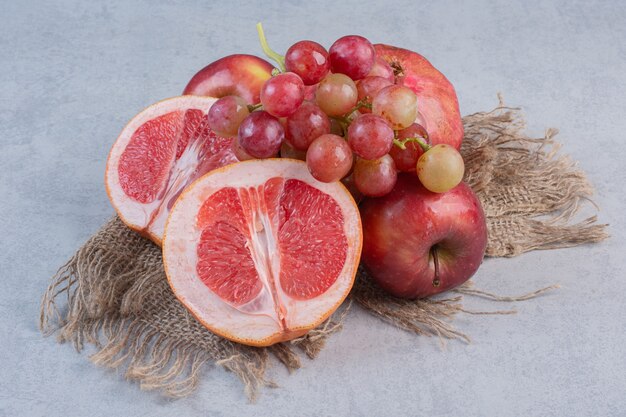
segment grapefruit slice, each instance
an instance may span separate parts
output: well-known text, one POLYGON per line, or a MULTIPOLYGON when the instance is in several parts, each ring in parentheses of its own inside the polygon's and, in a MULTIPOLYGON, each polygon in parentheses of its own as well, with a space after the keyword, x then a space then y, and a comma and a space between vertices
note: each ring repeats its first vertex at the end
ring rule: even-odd
POLYGON ((147 108, 134 117, 125 127, 111 149, 106 166, 105 181, 107 193, 121 220, 127 225, 160 245, 166 220, 173 203, 187 185, 212 169, 237 161, 231 146, 232 139, 219 137, 208 127, 207 112, 216 99, 211 97, 181 96, 159 102, 147 108))
POLYGON ((304 162, 290 159, 266 159, 241 162, 208 173, 186 189, 175 203, 167 222, 163 244, 164 265, 170 286, 179 300, 202 324, 215 333, 236 342, 256 346, 266 346, 301 336, 324 321, 345 299, 353 284, 361 253, 362 233, 359 212, 351 195, 340 182, 320 183, 311 176, 304 162))

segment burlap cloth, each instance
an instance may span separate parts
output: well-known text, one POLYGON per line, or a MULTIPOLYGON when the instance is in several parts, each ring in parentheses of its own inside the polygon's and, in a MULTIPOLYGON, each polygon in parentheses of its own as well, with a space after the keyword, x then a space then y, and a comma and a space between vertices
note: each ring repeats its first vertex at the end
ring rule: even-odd
MULTIPOLYGON (((95 364, 122 369, 128 379, 138 381, 142 389, 158 389, 168 396, 177 397, 188 395, 196 389, 202 371, 210 364, 222 365, 241 379, 250 398, 254 398, 260 387, 275 385, 264 377, 272 355, 290 370, 298 369, 301 362, 300 351, 314 359, 329 336, 339 330, 352 302, 389 323, 418 334, 434 334, 442 338, 470 339, 450 325, 451 315, 464 311, 461 302, 464 293, 504 301, 521 300, 536 296, 547 289, 520 297, 500 297, 473 289, 469 283, 443 297, 413 301, 398 300, 385 294, 375 286, 361 269, 347 303, 326 322, 300 339, 266 348, 246 347, 221 338, 208 331, 194 319, 171 293, 164 274, 160 248, 126 228, 117 218, 113 218, 86 242, 55 276, 43 298, 40 321, 42 330, 47 334, 57 332, 59 341, 70 341, 80 351, 86 342, 95 345, 97 352, 90 357, 95 364)), ((489 235, 487 257, 510 257, 535 249, 552 249, 599 241, 607 237, 605 225, 596 224, 595 216, 576 222, 572 217, 590 197, 593 191, 583 172, 567 157, 557 153, 559 145, 553 140, 556 130, 548 130, 543 138, 530 138, 524 134, 524 122, 519 110, 501 105, 493 111, 464 116, 465 137, 461 151, 466 163, 466 180, 478 195, 486 213, 489 235)))

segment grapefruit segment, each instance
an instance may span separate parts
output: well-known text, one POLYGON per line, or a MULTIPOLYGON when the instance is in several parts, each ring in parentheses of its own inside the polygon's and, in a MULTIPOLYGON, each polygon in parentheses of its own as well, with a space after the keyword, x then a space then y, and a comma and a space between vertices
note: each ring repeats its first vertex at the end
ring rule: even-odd
POLYGON ((196 269, 199 277, 212 291, 229 304, 236 306, 244 304, 256 297, 262 288, 250 251, 246 247, 246 237, 235 227, 224 221, 220 221, 207 227, 203 230, 197 247, 198 261, 196 269))
POLYGON ((300 336, 321 323, 340 305, 351 289, 360 257, 362 234, 358 209, 349 192, 339 183, 320 183, 311 176, 304 162, 286 159, 267 159, 242 162, 215 170, 199 179, 182 193, 171 211, 166 227, 163 248, 164 265, 171 288, 181 302, 210 330, 234 341, 256 346, 265 346, 300 336))
POLYGON ((341 271, 342 261, 346 255, 348 243, 343 232, 343 216, 340 208, 329 195, 323 193, 317 189, 297 180, 287 180, 280 201, 280 215, 278 237, 278 243, 281 254, 281 264, 280 285, 287 295, 295 299, 308 299, 322 294, 334 283, 341 271))
POLYGON ((177 143, 173 140, 183 125, 183 112, 173 111, 146 122, 135 131, 120 158, 118 169, 120 184, 124 192, 134 200, 144 204, 152 202, 163 187, 168 178, 168 173, 174 157, 177 143))
POLYGON ((182 96, 161 101, 147 108, 132 119, 123 130, 111 149, 107 163, 105 178, 107 193, 120 218, 129 226, 160 244, 168 214, 176 199, 187 185, 211 170, 237 161, 232 149, 232 139, 219 137, 212 132, 208 125, 207 112, 216 99, 208 97, 182 96))

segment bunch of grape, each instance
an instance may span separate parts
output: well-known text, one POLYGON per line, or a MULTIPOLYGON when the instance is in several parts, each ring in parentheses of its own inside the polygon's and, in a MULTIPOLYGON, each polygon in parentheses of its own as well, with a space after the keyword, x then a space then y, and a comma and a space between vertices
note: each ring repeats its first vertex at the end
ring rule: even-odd
POLYGON ((415 172, 424 186, 434 192, 445 192, 456 186, 462 179, 464 171, 463 159, 455 148, 444 144, 430 146, 427 131, 418 110, 418 98, 411 89, 397 84, 393 68, 381 58, 377 58, 373 45, 364 37, 353 35, 340 38, 328 50, 314 41, 300 41, 291 46, 283 58, 268 48, 260 29, 261 41, 269 56, 276 60, 281 68, 261 88, 260 103, 249 106, 241 97, 231 96, 220 98, 211 108, 208 115, 211 128, 219 135, 235 138, 233 145, 235 153, 240 160, 255 158, 287 157, 305 160, 313 177, 322 182, 343 181, 351 190, 370 197, 382 196, 390 192, 395 185, 398 171, 415 172))

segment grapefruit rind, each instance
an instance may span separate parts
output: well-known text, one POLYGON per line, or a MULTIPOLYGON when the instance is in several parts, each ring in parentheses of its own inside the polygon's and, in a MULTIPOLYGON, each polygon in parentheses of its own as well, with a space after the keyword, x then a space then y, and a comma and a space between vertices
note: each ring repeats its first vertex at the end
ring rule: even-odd
POLYGON ((283 158, 246 161, 237 163, 211 171, 186 188, 174 205, 167 220, 163 242, 163 261, 168 281, 175 295, 197 320, 214 333, 233 341, 252 346, 267 346, 301 336, 322 323, 342 304, 352 288, 360 259, 362 243, 361 221, 357 206, 350 193, 340 182, 324 183, 315 180, 310 174, 304 162, 283 158), (332 196, 340 207, 344 216, 344 231, 349 245, 343 268, 338 278, 330 288, 320 296, 307 300, 293 300, 292 304, 286 306, 289 319, 288 329, 281 329, 272 317, 260 314, 244 314, 213 293, 197 276, 196 267, 198 260, 196 245, 189 242, 197 242, 202 231, 197 228, 196 215, 204 201, 226 184, 230 187, 248 187, 259 185, 273 177, 300 180, 332 196))

